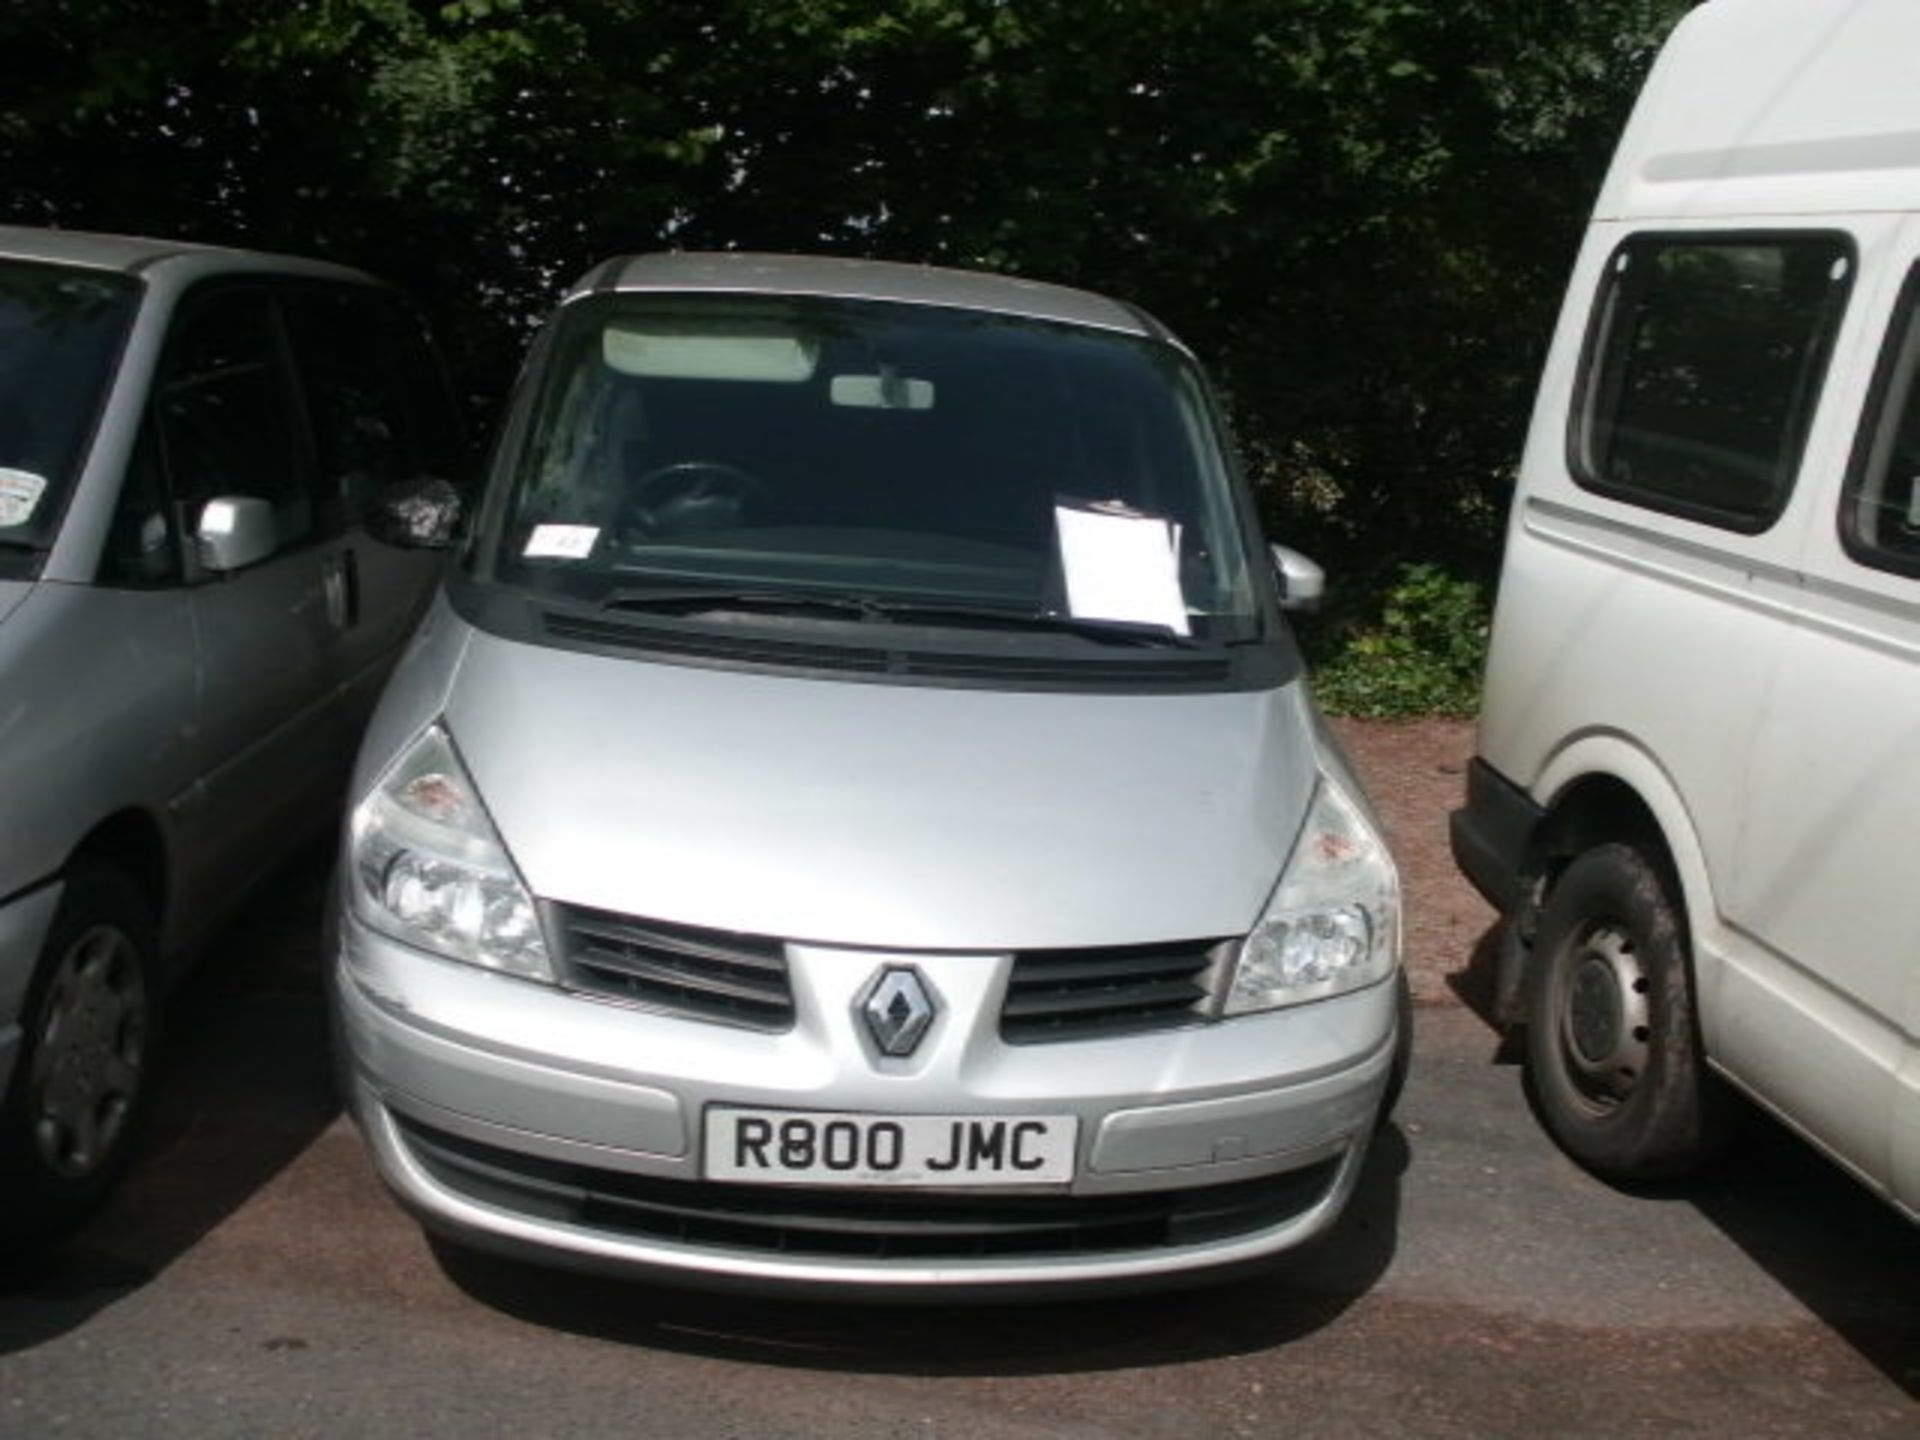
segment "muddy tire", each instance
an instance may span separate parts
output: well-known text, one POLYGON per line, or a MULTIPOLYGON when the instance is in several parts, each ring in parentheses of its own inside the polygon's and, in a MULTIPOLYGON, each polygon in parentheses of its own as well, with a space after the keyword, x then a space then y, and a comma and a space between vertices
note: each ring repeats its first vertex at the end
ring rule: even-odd
POLYGON ((1660 868, 1634 846, 1614 843, 1595 847, 1575 858, 1555 883, 1538 922, 1529 974, 1525 1063, 1532 1096, 1546 1128, 1569 1155, 1602 1178, 1630 1183, 1674 1178, 1695 1172, 1716 1157, 1726 1142, 1728 1102, 1719 1082, 1707 1072, 1700 1046, 1684 926, 1660 868))

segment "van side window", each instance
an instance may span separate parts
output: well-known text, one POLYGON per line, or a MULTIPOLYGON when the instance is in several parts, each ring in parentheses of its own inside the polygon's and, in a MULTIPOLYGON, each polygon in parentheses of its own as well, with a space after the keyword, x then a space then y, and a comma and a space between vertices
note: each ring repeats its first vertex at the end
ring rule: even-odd
POLYGON ((1779 516, 1789 496, 1854 271, 1850 242, 1831 234, 1635 236, 1612 256, 1589 339, 1571 435, 1570 469, 1581 486, 1622 500, 1750 534, 1765 529, 1779 516))
POLYGON ((1840 535, 1849 554, 1865 565, 1909 576, 1920 576, 1920 383, 1920 324, 1915 321, 1920 304, 1920 267, 1915 267, 1901 292, 1865 419, 1848 474, 1840 510, 1840 535))

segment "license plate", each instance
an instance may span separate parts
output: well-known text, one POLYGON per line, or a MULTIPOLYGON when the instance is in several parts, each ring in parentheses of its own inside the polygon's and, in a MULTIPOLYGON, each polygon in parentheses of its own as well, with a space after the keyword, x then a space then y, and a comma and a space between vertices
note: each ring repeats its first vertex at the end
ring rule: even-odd
POLYGON ((711 1107, 707 1110, 703 1154, 705 1175, 710 1179, 768 1184, 947 1187, 1059 1184, 1072 1180, 1078 1119, 1071 1116, 888 1115, 711 1107))

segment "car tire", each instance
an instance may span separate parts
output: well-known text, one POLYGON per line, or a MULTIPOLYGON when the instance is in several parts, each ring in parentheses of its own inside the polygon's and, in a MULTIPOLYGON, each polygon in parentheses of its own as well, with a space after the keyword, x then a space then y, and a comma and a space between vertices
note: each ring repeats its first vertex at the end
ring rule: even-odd
POLYGON ((1571 1157, 1606 1180, 1629 1183, 1678 1178, 1712 1161, 1726 1141, 1726 1096, 1706 1068, 1699 1040, 1685 931, 1662 870, 1635 846, 1609 842, 1575 857, 1555 882, 1539 918, 1529 970, 1525 1067, 1533 1099, 1548 1132, 1571 1157))
POLYGON ((152 986, 157 929, 147 897, 122 872, 98 862, 80 861, 70 867, 21 1016, 23 1044, 7 1095, 0 1105, 0 1240, 12 1245, 40 1240, 74 1226, 100 1204, 126 1166, 145 1097, 155 1029, 152 986))

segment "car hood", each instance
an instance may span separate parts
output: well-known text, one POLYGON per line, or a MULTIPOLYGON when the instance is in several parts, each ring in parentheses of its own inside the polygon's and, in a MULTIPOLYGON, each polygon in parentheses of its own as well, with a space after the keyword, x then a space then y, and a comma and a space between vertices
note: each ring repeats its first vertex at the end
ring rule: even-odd
POLYGON ((828 680, 611 658, 509 641, 475 630, 445 693, 446 725, 524 877, 537 897, 670 921, 815 942, 908 949, 997 950, 1138 943, 1243 934, 1269 897, 1316 783, 1316 731, 1300 685, 1263 692, 1157 695, 1017 692, 828 680))
POLYGON ((4 622, 7 617, 26 597, 34 587, 32 582, 0 580, 0 622, 4 622))

